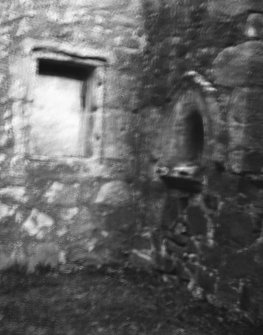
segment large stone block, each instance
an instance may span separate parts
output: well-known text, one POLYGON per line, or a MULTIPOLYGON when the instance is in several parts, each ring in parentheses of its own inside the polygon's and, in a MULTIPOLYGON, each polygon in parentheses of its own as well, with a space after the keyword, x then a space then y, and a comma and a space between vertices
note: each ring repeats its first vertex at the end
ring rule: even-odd
POLYGON ((41 239, 45 237, 45 236, 53 226, 55 222, 54 221, 50 216, 37 210, 38 209, 32 209, 31 213, 24 223, 22 225, 23 230, 27 232, 29 236, 33 236, 39 239, 41 239))
POLYGON ((227 16, 235 16, 246 13, 246 12, 251 11, 263 11, 263 2, 260 0, 209 0, 209 2, 208 6, 209 10, 212 15, 216 15, 221 14, 227 16))
POLYGON ((233 47, 229 47, 225 49, 218 55, 213 64, 213 73, 215 80, 216 84, 227 87, 248 86, 263 86, 263 42, 257 41, 249 41, 233 47))
POLYGON ((95 224, 92 213, 89 209, 90 208, 85 207, 81 207, 78 214, 75 218, 76 222, 77 222, 81 225, 92 224, 94 227, 95 228, 97 227, 98 229, 98 224, 97 220, 95 224))
POLYGON ((246 251, 239 251, 234 253, 230 253, 226 258, 224 263, 220 269, 220 273, 226 278, 228 277, 237 278, 243 278, 249 275, 252 276, 254 275, 256 271, 256 267, 251 253, 246 251))
POLYGON ((100 186, 99 181, 93 178, 91 178, 91 179, 87 181, 83 181, 80 186, 80 198, 82 203, 89 203, 94 197, 97 194, 99 186, 100 186))
POLYGON ((251 126, 244 124, 232 124, 229 128, 229 152, 239 150, 244 151, 247 153, 248 151, 252 151, 257 154, 262 155, 263 151, 263 137, 261 131, 262 131, 260 126, 251 126))
POLYGON ((75 239, 79 239, 81 240, 85 238, 92 238, 94 234, 94 229, 95 231, 96 227, 92 222, 88 222, 85 224, 81 224, 77 222, 76 224, 72 225, 70 232, 71 237, 75 240, 75 239))
POLYGON ((263 103, 263 88, 259 87, 252 87, 248 88, 239 88, 235 89, 233 93, 229 102, 229 123, 233 123, 235 122, 243 124, 254 125, 258 127, 259 125, 263 125, 263 116, 261 107, 263 103))
POLYGON ((0 223, 2 219, 5 219, 10 217, 14 215, 15 213, 16 206, 15 208, 15 206, 11 206, 3 203, 1 201, 0 204, 0 223))
POLYGON ((79 211, 80 210, 76 207, 71 207, 73 208, 60 208, 58 211, 58 215, 59 219, 63 220, 64 221, 70 221, 75 218, 79 211))
POLYGON ((76 205, 79 196, 79 192, 80 188, 79 184, 66 185, 59 182, 55 182, 50 185, 50 186, 44 195, 44 198, 48 204, 59 205, 72 206, 76 205))
POLYGON ((224 205, 221 210, 218 220, 217 228, 215 234, 215 238, 218 243, 222 245, 226 245, 235 248, 246 247, 250 245, 255 241, 256 237, 254 233, 254 218, 248 213, 242 211, 236 207, 232 205, 224 205))
POLYGON ((263 101, 263 89, 260 87, 253 87, 249 88, 239 88, 235 89, 231 97, 229 105, 229 113, 228 120, 229 140, 228 147, 229 151, 228 160, 231 169, 237 172, 248 171, 255 172, 259 172, 261 169, 263 158, 263 136, 262 132, 263 122, 263 117, 261 108, 263 101))
POLYGON ((107 90, 105 100, 105 105, 112 109, 125 109, 125 111, 131 111, 138 108, 139 102, 140 83, 137 77, 133 75, 126 73, 132 73, 133 64, 133 60, 131 54, 129 57, 123 52, 119 52, 116 62, 124 67, 125 66, 130 69, 122 69, 118 72, 115 70, 110 70, 107 74, 107 90))
POLYGON ((131 115, 121 110, 110 110, 110 112, 105 115, 105 121, 104 148, 104 156, 108 158, 113 158, 117 159, 124 158, 131 154, 133 149, 130 144, 128 140, 131 135, 131 130, 132 122, 131 115))
POLYGON ((25 188, 24 187, 16 186, 11 186, 9 187, 8 187, 0 189, 0 198, 2 198, 14 201, 20 203, 26 203, 28 200, 28 196, 25 188))
POLYGON ((244 172, 258 173, 262 173, 263 161, 263 153, 258 151, 259 150, 248 149, 250 150, 245 149, 242 154, 243 158, 243 162, 241 172, 246 171, 244 172))
POLYGON ((97 204, 112 206, 116 207, 130 204, 132 200, 132 192, 129 186, 125 182, 121 181, 112 181, 103 185, 100 189, 96 199, 95 202, 97 204))

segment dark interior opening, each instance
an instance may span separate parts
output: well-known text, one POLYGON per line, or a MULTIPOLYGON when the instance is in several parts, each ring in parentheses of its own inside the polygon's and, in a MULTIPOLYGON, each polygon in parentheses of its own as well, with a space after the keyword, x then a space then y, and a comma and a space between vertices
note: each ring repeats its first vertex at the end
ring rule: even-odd
POLYGON ((204 130, 202 117, 198 111, 194 110, 195 111, 191 111, 184 121, 185 123, 184 146, 183 150, 184 150, 185 159, 188 161, 198 161, 200 158, 203 152, 204 142, 204 130))
POLYGON ((90 76, 94 69, 94 67, 89 65, 76 63, 72 61, 61 61, 49 59, 38 59, 38 69, 37 71, 39 75, 47 75, 51 76, 71 78, 73 79, 82 80, 82 81, 86 79, 90 76))

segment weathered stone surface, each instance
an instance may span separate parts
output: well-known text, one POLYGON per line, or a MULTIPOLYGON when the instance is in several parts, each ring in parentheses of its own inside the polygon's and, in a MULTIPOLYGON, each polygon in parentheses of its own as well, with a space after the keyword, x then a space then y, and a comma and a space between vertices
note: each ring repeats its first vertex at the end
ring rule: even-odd
POLYGON ((255 273, 256 269, 255 264, 253 260, 252 254, 250 252, 242 251, 237 251, 239 252, 231 253, 229 254, 221 268, 221 275, 230 278, 242 278, 248 275, 253 276, 255 273))
POLYGON ((234 47, 229 47, 223 50, 217 57, 214 62, 213 67, 213 73, 215 80, 216 84, 227 87, 248 86, 263 86, 263 42, 257 41, 250 41, 240 44, 234 47))
POLYGON ((209 10, 212 15, 216 15, 221 14, 228 16, 236 16, 245 13, 249 11, 255 11, 253 12, 259 11, 259 12, 263 11, 263 4, 261 0, 209 0, 209 10))
POLYGON ((7 269, 13 266, 20 267, 18 266, 24 267, 26 264, 27 259, 25 254, 24 249, 21 245, 22 244, 17 243, 14 247, 9 250, 6 250, 6 247, 0 247, 0 271, 6 269, 7 269))
POLYGON ((258 13, 254 13, 249 15, 247 21, 245 31, 246 36, 252 39, 254 38, 258 38, 262 39, 263 37, 263 15, 258 13))
MULTIPOLYGON (((125 111, 127 111, 135 109, 139 103, 138 98, 138 83, 135 76, 129 76, 125 74, 121 76, 119 74, 117 71, 111 71, 109 79, 109 85, 107 90, 106 101, 107 106, 112 109, 121 109, 123 105, 125 111), (128 93, 127 91, 128 88, 128 93)), ((120 64, 124 65, 125 64, 131 66, 132 62, 127 62, 127 54, 126 56, 122 54, 123 59, 119 59, 120 64)), ((121 56, 118 57, 121 58, 121 56)))
MULTIPOLYGON (((76 220, 79 224, 83 225, 81 224, 85 225, 85 224, 93 222, 92 214, 89 208, 85 207, 81 207, 83 208, 80 208, 79 212, 76 218, 76 220)), ((96 222, 97 227, 98 226, 98 222, 96 222)))
POLYGON ((200 245, 199 252, 200 256, 203 265, 208 267, 212 269, 216 268, 215 269, 219 267, 222 262, 222 251, 218 244, 210 245, 206 244, 208 243, 204 243, 200 245))
POLYGON ((259 87, 244 87, 242 88, 236 88, 233 92, 230 99, 228 109, 229 114, 228 119, 230 126, 234 123, 242 124, 251 126, 252 124, 260 130, 260 127, 263 123, 263 118, 262 111, 261 107, 263 102, 263 88, 259 87))
POLYGON ((23 18, 19 24, 16 34, 16 36, 20 36, 24 35, 30 31, 31 30, 31 26, 29 20, 29 18, 24 18, 24 20, 23 18))
POLYGON ((81 167, 81 163, 75 159, 73 158, 65 158, 64 156, 63 160, 54 160, 50 159, 46 160, 39 160, 27 162, 27 171, 31 176, 33 175, 36 179, 36 177, 40 179, 49 179, 49 177, 59 176, 62 175, 64 176, 70 174, 79 172, 79 171, 81 167))
POLYGON ((96 204, 100 204, 114 206, 116 207, 125 205, 129 204, 132 198, 132 195, 131 190, 127 184, 128 183, 126 183, 122 181, 113 181, 103 185, 99 191, 99 192, 95 201, 96 204))
POLYGON ((254 173, 261 173, 262 169, 263 159, 263 155, 262 151, 257 150, 249 148, 244 147, 242 148, 237 148, 229 153, 228 156, 228 165, 232 171, 236 172, 237 173, 247 172, 254 173))
POLYGON ((251 248, 250 252, 252 256, 254 261, 262 271, 263 265, 263 238, 261 237, 259 237, 255 243, 254 242, 253 248, 251 248))
POLYGON ((239 209, 234 206, 224 205, 221 210, 218 220, 218 227, 216 230, 216 240, 223 245, 229 245, 235 248, 245 247, 251 245, 255 241, 256 237, 253 232, 254 228, 253 219, 248 213, 240 211, 239 209))
POLYGON ((22 225, 22 229, 27 232, 29 236, 34 236, 39 239, 40 239, 44 238, 47 232, 51 229, 55 222, 54 221, 50 216, 37 210, 38 209, 33 209, 30 215, 22 225))
POLYGON ((79 241, 73 245, 71 245, 68 249, 67 260, 68 258, 70 263, 71 262, 81 264, 94 264, 103 263, 111 258, 109 256, 109 252, 105 247, 104 250, 104 255, 99 255, 99 253, 95 252, 94 251, 98 243, 98 239, 96 238, 88 238, 79 241))
POLYGON ((0 198, 4 198, 12 200, 16 202, 26 203, 28 200, 27 192, 25 187, 21 187, 17 186, 18 187, 13 186, 9 186, 11 187, 8 187, 0 189, 0 198))
POLYGON ((3 270, 9 268, 12 263, 10 257, 10 255, 8 255, 2 252, 0 256, 0 270, 3 270))
POLYGON ((62 220, 66 221, 70 221, 75 218, 79 211, 80 210, 76 207, 71 207, 73 208, 63 208, 59 210, 58 217, 62 220))
MULTIPOLYGON (((114 0, 106 0, 102 2, 98 2, 95 0, 77 0, 75 3, 76 6, 86 6, 97 9, 112 9, 112 8, 116 9, 116 4, 114 0)), ((127 6, 127 1, 123 0, 121 0, 118 6, 120 8, 127 6)), ((129 4, 129 1, 128 2, 129 4)))
MULTIPOLYGON (((64 261, 66 254, 60 250, 61 246, 67 250, 67 261, 83 264, 95 264, 126 259, 132 249, 138 251, 132 254, 152 265, 156 249, 170 258, 160 257, 161 269, 176 270, 179 278, 190 282, 189 287, 212 295, 215 290, 222 301, 237 306, 239 285, 234 276, 250 278, 250 259, 239 250, 253 247, 262 227, 255 227, 259 220, 254 213, 253 204, 262 210, 262 196, 257 194, 261 181, 255 186, 245 187, 243 171, 263 172, 262 97, 263 75, 262 58, 263 52, 261 16, 263 11, 262 1, 252 0, 165 1, 164 5, 158 0, 101 1, 89 0, 61 0, 58 6, 51 0, 41 2, 20 0, 21 6, 12 5, 12 14, 5 7, 1 14, 8 25, 1 27, 3 47, 0 46, 0 57, 7 56, 9 44, 16 59, 21 60, 29 49, 22 49, 23 40, 32 37, 37 42, 46 40, 61 51, 60 57, 76 52, 80 57, 107 58, 107 70, 104 78, 104 66, 98 67, 101 74, 94 83, 96 90, 91 100, 91 127, 87 129, 98 160, 64 156, 69 154, 78 155, 79 106, 87 103, 83 87, 70 78, 47 76, 35 82, 35 99, 27 92, 26 85, 36 69, 33 63, 30 74, 22 61, 15 64, 9 57, 0 61, 0 102, 3 118, 0 117, 0 154, 5 155, 1 167, 1 185, 23 185, 30 196, 26 202, 27 193, 5 191, 1 196, 0 213, 3 217, 1 234, 4 248, 0 250, 0 268, 10 264, 13 243, 21 246, 21 250, 34 241, 21 258, 29 260, 29 268, 32 272, 38 264, 55 266, 64 261), (186 108, 192 109, 195 99, 208 119, 200 120, 211 127, 211 139, 205 131, 204 148, 211 142, 213 147, 204 168, 204 192, 195 196, 180 193, 180 200, 177 191, 169 192, 156 175, 155 168, 161 159, 172 164, 174 156, 185 159, 196 151, 194 132, 186 117, 181 129, 177 117, 166 117, 173 108, 178 86, 185 72, 193 69, 211 80, 213 75, 218 88, 216 92, 209 84, 204 92, 210 98, 203 99, 199 92, 181 101, 179 117, 185 116, 186 108), (172 129, 165 135, 162 125, 165 117, 172 129), (137 198, 133 188, 137 181, 141 188, 141 196, 137 198), (91 47, 90 54, 78 53, 77 49, 86 49, 86 44, 91 47), (186 156, 189 146, 184 145, 190 139, 194 149, 186 156), (31 145, 31 153, 47 155, 30 157, 28 150, 31 145), (164 146, 159 139, 166 135, 168 140, 164 146), (30 142, 30 131, 38 143, 30 142), (173 192, 169 204, 163 205, 173 192), (246 37, 257 41, 243 42, 246 37), (31 119, 33 128, 26 123, 31 119), (16 41, 22 41, 21 48, 16 41)), ((262 268, 262 250, 255 250, 251 264, 262 268)), ((185 96, 188 92, 183 81, 180 94, 185 96)), ((197 80, 190 83, 191 88, 201 83, 197 80)))
POLYGON ((240 150, 235 150, 231 151, 228 155, 228 160, 229 160, 228 164, 231 170, 237 173, 241 173, 244 167, 243 165, 244 151, 239 149, 240 150))
POLYGON ((200 235, 198 234, 205 235, 207 231, 207 219, 203 210, 198 206, 192 206, 187 209, 188 220, 189 226, 189 233, 195 235, 200 235))
POLYGON ((0 143, 0 148, 4 148, 10 146, 11 143, 12 145, 12 139, 9 134, 5 134, 1 136, 0 143))
MULTIPOLYGON (((97 233, 101 229, 101 225, 99 224, 98 220, 93 218, 91 211, 88 208, 84 207, 80 208, 78 213, 72 221, 70 222, 70 226, 68 225, 66 226, 68 230, 71 239, 75 240, 74 241, 78 240, 82 240, 87 238, 92 239, 97 233)), ((60 224, 62 228, 63 230, 63 222, 60 224)), ((65 222, 64 225, 65 227, 65 222)))
POLYGON ((243 154, 243 164, 242 171, 244 171, 254 173, 262 173, 263 159, 263 155, 262 151, 256 150, 252 148, 253 149, 248 148, 243 154))
POLYGON ((71 237, 72 235, 75 239, 92 238, 92 236, 96 227, 93 222, 88 222, 88 220, 85 224, 79 223, 78 222, 71 227, 71 237))
POLYGON ((80 187, 79 184, 66 185, 59 182, 55 182, 51 184, 51 185, 48 189, 44 195, 44 200, 45 200, 50 204, 59 205, 72 206, 76 205, 78 199, 80 187))
POLYGON ((5 161, 7 159, 7 155, 2 153, 1 155, 0 153, 0 165, 2 165, 5 161))
POLYGON ((33 272, 36 268, 38 265, 43 266, 45 266, 53 268, 57 267, 60 263, 64 263, 65 261, 65 253, 59 249, 58 245, 54 243, 38 243, 40 244, 30 246, 28 249, 29 259, 28 266, 28 270, 29 272, 33 272))
POLYGON ((260 127, 258 127, 259 123, 258 125, 253 124, 253 125, 235 123, 229 126, 229 133, 230 131, 229 137, 230 141, 229 142, 229 149, 232 150, 237 150, 244 149, 242 150, 252 151, 258 154, 262 154, 263 150, 262 146, 263 144, 263 138, 261 130, 260 132, 260 127))
POLYGON ((10 173, 16 176, 20 174, 24 173, 25 165, 26 162, 24 157, 19 155, 15 155, 17 156, 12 157, 10 163, 10 173))
POLYGON ((219 303, 225 307, 230 308, 236 307, 237 308, 239 301, 239 296, 238 287, 237 283, 234 283, 228 279, 222 279, 221 277, 221 279, 216 287, 216 299, 218 299, 219 303))
POLYGON ((16 208, 15 206, 11 206, 0 202, 0 223, 1 221, 1 220, 9 217, 14 215, 15 213, 16 208))
POLYGON ((82 203, 90 203, 96 194, 97 194, 100 184, 98 181, 98 180, 92 178, 88 181, 82 182, 80 186, 80 199, 82 203))
POLYGON ((216 277, 214 273, 205 268, 205 269, 201 267, 198 267, 196 276, 197 278, 197 284, 204 290, 206 294, 214 293, 214 292, 216 285, 216 277))

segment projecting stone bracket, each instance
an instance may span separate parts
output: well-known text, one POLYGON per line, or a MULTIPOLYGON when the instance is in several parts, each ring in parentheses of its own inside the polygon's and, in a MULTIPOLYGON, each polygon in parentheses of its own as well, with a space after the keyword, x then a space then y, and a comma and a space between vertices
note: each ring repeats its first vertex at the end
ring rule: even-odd
POLYGON ((195 165, 190 166, 184 165, 180 165, 170 169, 167 167, 157 167, 156 172, 166 185, 168 189, 172 189, 186 192, 191 193, 198 193, 202 191, 203 185, 204 180, 201 174, 202 170, 199 166, 195 165))

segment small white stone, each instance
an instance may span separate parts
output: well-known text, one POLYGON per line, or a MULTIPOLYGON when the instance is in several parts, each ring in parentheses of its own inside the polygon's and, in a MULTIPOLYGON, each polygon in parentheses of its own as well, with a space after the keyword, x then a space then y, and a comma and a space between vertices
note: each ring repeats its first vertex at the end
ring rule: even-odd
POLYGON ((64 226, 62 229, 61 227, 61 229, 57 231, 57 236, 60 237, 64 236, 68 231, 67 230, 64 226))
POLYGON ((256 37, 257 33, 256 35, 256 31, 253 27, 249 27, 247 30, 247 36, 251 38, 256 37))
POLYGON ((15 211, 16 207, 4 204, 5 203, 0 203, 0 220, 3 219, 13 216, 15 213, 15 211))
POLYGON ((65 208, 61 209, 60 213, 59 215, 61 219, 65 221, 69 221, 73 219, 78 213, 78 208, 76 207, 72 207, 74 208, 65 208))
POLYGON ((65 264, 66 262, 66 252, 64 251, 60 251, 59 254, 58 259, 60 264, 65 264))
POLYGON ((27 219, 23 224, 22 226, 23 230, 27 231, 27 233, 31 236, 35 236, 39 239, 41 239, 44 237, 44 233, 43 229, 52 227, 54 225, 54 221, 51 217, 46 214, 41 212, 36 209, 32 209, 30 216, 27 219))
POLYGON ((0 153, 0 166, 3 162, 4 164, 5 159, 6 161, 7 155, 2 153, 1 155, 0 153))
POLYGON ((102 232, 101 230, 101 235, 106 238, 107 237, 109 236, 109 232, 103 230, 102 232))

